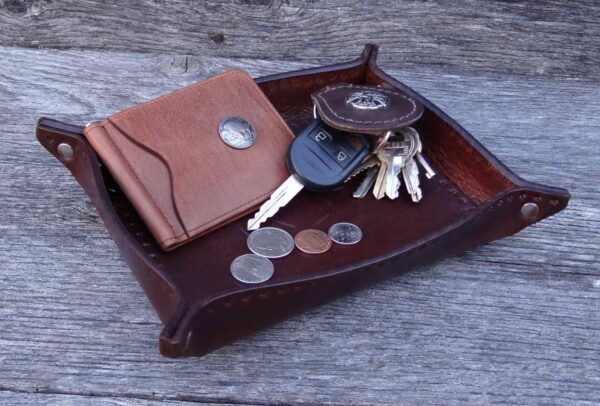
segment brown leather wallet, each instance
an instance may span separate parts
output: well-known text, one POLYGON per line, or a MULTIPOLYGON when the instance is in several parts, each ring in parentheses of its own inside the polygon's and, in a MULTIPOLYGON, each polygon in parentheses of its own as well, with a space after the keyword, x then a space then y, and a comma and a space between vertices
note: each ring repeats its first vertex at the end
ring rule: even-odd
POLYGON ((286 178, 285 155, 294 135, 250 76, 244 72, 235 70, 224 73, 116 114, 86 127, 84 134, 142 218, 162 249, 169 250, 247 214, 269 196, 286 178), (243 150, 226 145, 219 133, 220 124, 231 117, 240 117, 253 127, 255 134, 254 144, 243 150))

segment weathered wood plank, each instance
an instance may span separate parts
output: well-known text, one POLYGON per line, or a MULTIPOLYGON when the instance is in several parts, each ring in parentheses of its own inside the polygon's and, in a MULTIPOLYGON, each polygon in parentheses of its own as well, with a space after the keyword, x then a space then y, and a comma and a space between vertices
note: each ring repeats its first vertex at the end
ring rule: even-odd
POLYGON ((600 4, 595 0, 564 1, 470 2, 376 0, 367 2, 334 0, 216 1, 189 2, 184 0, 172 1, 137 0, 112 5, 96 0, 70 0, 58 2, 23 0, 0 1, 0 44, 26 47, 96 49, 141 52, 184 53, 215 56, 295 60, 323 63, 354 56, 363 42, 376 41, 386 49, 387 59, 395 64, 415 71, 425 66, 443 67, 447 71, 473 72, 477 71, 540 75, 551 75, 600 79, 600 51, 600 4))
POLYGON ((529 179, 569 188, 575 197, 566 211, 511 237, 384 283, 284 323, 200 359, 171 360, 160 357, 155 344, 161 325, 84 194, 69 173, 34 141, 35 119, 44 114, 80 123, 94 119, 200 79, 225 68, 243 67, 255 76, 303 67, 307 63, 102 52, 24 50, 0 47, 0 134, 0 229, 0 292, 0 404, 35 402, 76 403, 117 403, 121 404, 190 402, 248 404, 439 404, 468 403, 549 404, 597 404, 600 400, 600 268, 598 258, 600 213, 598 188, 599 150, 596 139, 600 127, 598 85, 595 81, 511 77, 506 75, 450 75, 436 69, 415 71, 387 62, 386 70, 427 96, 462 123, 505 162, 529 179), (557 150, 577 159, 557 160, 557 150))
POLYGON ((124 405, 143 406, 152 406, 163 405, 167 403, 174 406, 188 406, 192 405, 213 406, 251 406, 250 404, 236 403, 207 403, 196 401, 180 401, 170 400, 166 401, 149 399, 148 397, 137 398, 133 397, 107 397, 92 395, 76 395, 66 394, 44 393, 40 392, 36 393, 0 391, 0 404, 14 406, 29 406, 33 405, 56 406, 86 406, 90 405, 99 406, 120 406, 124 405))

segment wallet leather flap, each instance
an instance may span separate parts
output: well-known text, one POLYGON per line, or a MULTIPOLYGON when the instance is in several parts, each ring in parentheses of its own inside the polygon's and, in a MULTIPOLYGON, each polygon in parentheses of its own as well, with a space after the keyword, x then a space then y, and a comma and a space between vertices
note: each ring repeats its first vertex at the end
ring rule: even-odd
POLYGON ((86 128, 85 134, 164 249, 168 249, 246 214, 264 200, 284 181, 288 174, 285 164, 285 155, 294 135, 263 93, 246 73, 239 71, 230 71, 111 116, 101 123, 86 128), (232 116, 244 118, 256 131, 255 143, 247 149, 236 149, 225 144, 219 134, 219 125, 225 119, 232 116))
POLYGON ((332 127, 344 131, 380 135, 389 130, 395 130, 411 124, 420 118, 424 110, 422 104, 410 96, 397 90, 393 90, 385 88, 344 83, 340 83, 327 86, 311 95, 313 101, 323 121, 332 127))

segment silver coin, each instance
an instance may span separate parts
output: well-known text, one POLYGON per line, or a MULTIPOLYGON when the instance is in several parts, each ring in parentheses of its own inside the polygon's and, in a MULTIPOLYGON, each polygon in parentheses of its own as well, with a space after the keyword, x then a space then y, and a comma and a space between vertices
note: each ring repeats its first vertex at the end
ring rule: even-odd
POLYGON ((254 254, 246 254, 238 257, 230 264, 230 272, 235 279, 243 283, 252 284, 262 283, 270 279, 274 273, 274 267, 272 262, 268 259, 262 256, 254 254))
POLYGON ((228 145, 237 149, 243 149, 248 148, 254 144, 256 137, 256 132, 250 123, 241 117, 228 117, 221 121, 219 125, 219 134, 222 140, 228 145))
POLYGON ((363 235, 362 230, 357 226, 351 223, 341 222, 333 225, 329 228, 328 233, 329 237, 335 242, 339 244, 347 245, 356 244, 362 239, 363 235))
POLYGON ((254 253, 269 258, 281 258, 291 253, 294 247, 294 241, 291 235, 282 229, 271 227, 266 227, 255 230, 248 236, 247 241, 248 248, 254 253))

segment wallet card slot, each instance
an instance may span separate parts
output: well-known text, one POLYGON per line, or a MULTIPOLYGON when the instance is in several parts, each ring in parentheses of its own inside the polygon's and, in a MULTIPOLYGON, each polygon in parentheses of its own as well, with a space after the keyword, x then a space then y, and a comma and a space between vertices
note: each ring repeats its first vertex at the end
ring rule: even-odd
POLYGON ((162 241, 161 244, 183 237, 189 237, 183 222, 174 197, 173 178, 173 173, 168 161, 157 151, 137 138, 132 136, 109 117, 107 120, 110 124, 107 128, 114 127, 124 138, 113 137, 113 142, 118 145, 122 153, 130 159, 135 161, 129 163, 130 167, 133 172, 144 185, 148 192, 150 197, 163 212, 162 214, 166 217, 173 230, 173 236, 168 239, 162 241), (131 150, 136 146, 150 155, 145 156, 136 162, 135 159, 136 151, 131 150), (176 220, 177 226, 172 225, 176 220))
POLYGON ((187 237, 185 229, 179 219, 170 193, 164 193, 164 185, 171 183, 168 165, 156 154, 152 153, 149 147, 142 145, 131 138, 123 131, 109 121, 88 126, 84 131, 86 137, 105 164, 110 161, 109 170, 140 215, 147 218, 152 218, 153 222, 147 224, 149 228, 161 246, 178 241, 187 237))

